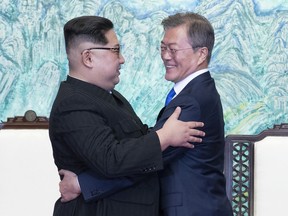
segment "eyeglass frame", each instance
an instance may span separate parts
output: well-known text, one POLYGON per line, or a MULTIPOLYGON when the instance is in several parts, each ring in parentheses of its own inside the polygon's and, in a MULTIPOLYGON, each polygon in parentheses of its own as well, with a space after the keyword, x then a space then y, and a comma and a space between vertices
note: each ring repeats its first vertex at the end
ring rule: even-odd
POLYGON ((160 46, 160 48, 159 48, 162 56, 164 53, 164 52, 168 52, 169 55, 174 57, 178 51, 188 50, 189 49, 194 49, 192 50, 203 47, 201 46, 197 46, 188 48, 174 49, 169 48, 169 46, 160 46))
POLYGON ((109 50, 113 53, 116 53, 119 57, 121 50, 121 46, 117 47, 93 47, 85 49, 81 52, 82 55, 84 51, 89 50, 89 51, 94 49, 103 50, 109 50))

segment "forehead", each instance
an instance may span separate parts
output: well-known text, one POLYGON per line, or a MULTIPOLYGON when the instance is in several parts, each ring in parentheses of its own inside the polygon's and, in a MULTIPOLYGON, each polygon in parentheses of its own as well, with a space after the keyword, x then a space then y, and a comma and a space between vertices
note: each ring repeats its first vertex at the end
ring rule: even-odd
POLYGON ((187 29, 186 25, 182 25, 180 26, 174 27, 166 29, 164 33, 164 37, 163 38, 162 43, 169 45, 181 43, 186 43, 190 42, 188 40, 187 33, 187 29))
POLYGON ((108 44, 115 44, 113 45, 119 44, 119 42, 116 34, 114 30, 112 29, 111 29, 105 33, 105 35, 108 41, 108 44))

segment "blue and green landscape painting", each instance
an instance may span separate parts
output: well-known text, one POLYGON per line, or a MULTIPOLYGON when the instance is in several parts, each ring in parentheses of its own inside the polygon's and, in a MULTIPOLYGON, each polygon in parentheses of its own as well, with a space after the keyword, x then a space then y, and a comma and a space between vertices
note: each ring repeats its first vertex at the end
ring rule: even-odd
POLYGON ((161 20, 171 14, 178 12, 191 11, 199 13, 209 19, 215 29, 216 39, 212 60, 209 68, 214 78, 223 103, 226 134, 256 134, 274 125, 288 122, 288 0, 282 0, 171 0, 120 0, 116 1, 98 0, 1 0, 0 19, 0 120, 5 122, 8 117, 23 115, 27 109, 35 110, 39 116, 49 116, 50 110, 60 82, 67 77, 68 68, 64 45, 63 26, 69 19, 83 15, 99 15, 109 18, 114 22, 116 31, 123 47, 122 51, 126 61, 121 70, 120 82, 116 87, 131 103, 142 120, 150 126, 154 125, 158 112, 162 107, 165 96, 173 84, 164 80, 164 72, 158 48, 163 35, 161 20))

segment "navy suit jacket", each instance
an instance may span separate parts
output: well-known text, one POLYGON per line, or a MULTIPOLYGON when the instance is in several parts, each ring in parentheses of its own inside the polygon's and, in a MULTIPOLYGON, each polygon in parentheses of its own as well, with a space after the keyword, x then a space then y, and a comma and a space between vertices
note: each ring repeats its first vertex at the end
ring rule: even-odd
POLYGON ((182 154, 177 156, 174 154, 175 148, 169 147, 164 153, 166 158, 175 158, 169 162, 160 173, 161 199, 160 197, 162 214, 166 216, 197 216, 201 215, 206 216, 228 216, 233 215, 231 206, 226 194, 226 189, 225 178, 223 174, 224 162, 224 123, 222 107, 220 97, 217 91, 214 81, 209 72, 201 75, 192 80, 159 114, 157 123, 154 128, 156 130, 161 127, 177 106, 182 107, 183 112, 180 119, 186 121, 202 121, 205 125, 203 129, 206 134, 201 144, 195 144, 195 149, 186 149, 182 154))
MULTIPOLYGON (((170 147, 163 152, 163 156, 165 164, 164 170, 160 172, 161 198, 161 214, 167 216, 197 216, 201 215, 206 216, 232 216, 232 209, 229 201, 226 195, 225 182, 225 178, 223 174, 224 158, 224 122, 221 101, 214 82, 209 72, 207 72, 195 78, 165 107, 159 113, 154 130, 161 128, 165 122, 173 112, 178 105, 182 108, 180 119, 184 121, 202 121, 205 125, 203 129, 206 134, 201 144, 195 144, 195 149, 177 148, 170 147)), ((96 183, 88 185, 80 174, 79 177, 81 188, 89 188, 91 196, 91 188, 95 187, 96 183)), ((91 180, 91 176, 87 177, 86 173, 84 178, 91 180)), ((123 181, 127 184, 125 186, 129 185, 128 181, 123 181)), ((101 185, 98 181, 98 188, 101 185)), ((130 183, 134 181, 130 178, 130 183)))

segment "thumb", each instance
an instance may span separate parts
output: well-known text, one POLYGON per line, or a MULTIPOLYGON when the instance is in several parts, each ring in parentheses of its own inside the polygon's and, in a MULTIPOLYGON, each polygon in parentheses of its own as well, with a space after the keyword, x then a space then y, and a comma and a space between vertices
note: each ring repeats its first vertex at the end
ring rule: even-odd
POLYGON ((176 119, 178 119, 180 115, 181 111, 181 108, 178 106, 174 111, 172 115, 171 114, 171 118, 176 119))
POLYGON ((66 171, 62 169, 58 171, 59 175, 65 175, 65 173, 66 171))

